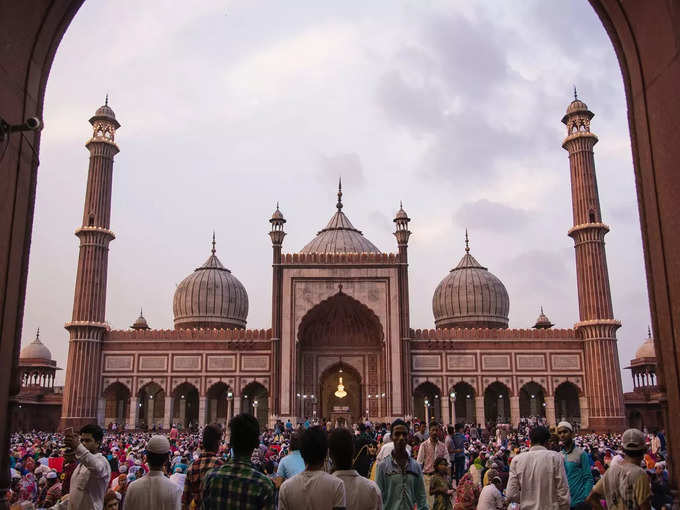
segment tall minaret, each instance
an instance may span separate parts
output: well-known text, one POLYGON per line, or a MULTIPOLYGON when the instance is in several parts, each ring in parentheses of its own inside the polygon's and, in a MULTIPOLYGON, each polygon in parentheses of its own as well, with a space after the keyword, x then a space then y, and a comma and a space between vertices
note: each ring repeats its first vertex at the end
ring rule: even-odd
POLYGON ((622 325, 614 318, 606 258, 604 237, 610 228, 602 222, 594 160, 593 149, 599 138, 590 131, 590 121, 594 115, 578 97, 574 89, 574 98, 561 121, 567 126, 567 134, 562 147, 569 152, 574 225, 567 234, 574 239, 575 249, 580 321, 575 326, 580 337, 584 342, 585 368, 585 387, 588 404, 588 428, 599 430, 624 430, 625 421, 622 386, 616 336, 616 330, 622 325))
POLYGON ((284 225, 286 221, 280 210, 278 202, 276 208, 270 220, 271 228, 269 235, 272 241, 273 255, 272 314, 272 338, 273 344, 272 348, 274 361, 272 396, 273 396, 272 402, 271 413, 276 415, 280 414, 280 407, 281 393, 279 389, 281 384, 281 359, 282 315, 283 276, 282 259, 282 244, 285 236, 284 225))
POLYGON ((108 95, 106 101, 89 121, 93 126, 93 136, 85 145, 90 152, 90 158, 82 226, 74 232, 80 241, 72 320, 64 326, 70 333, 69 349, 60 428, 71 426, 77 429, 84 424, 95 422, 97 418, 97 406, 100 389, 100 343, 106 329, 105 312, 109 244, 116 236, 109 230, 111 206, 113 167, 113 158, 120 151, 114 141, 116 129, 121 127, 108 103, 108 95))
POLYGON ((399 313, 400 321, 399 328, 402 345, 402 374, 403 396, 402 406, 403 414, 413 414, 411 394, 412 396, 411 365, 410 344, 409 340, 410 332, 409 297, 408 274, 408 242, 411 235, 409 228, 410 219, 404 209, 400 201, 400 208, 393 221, 396 228, 394 234, 397 240, 399 255, 398 283, 399 289, 399 313))

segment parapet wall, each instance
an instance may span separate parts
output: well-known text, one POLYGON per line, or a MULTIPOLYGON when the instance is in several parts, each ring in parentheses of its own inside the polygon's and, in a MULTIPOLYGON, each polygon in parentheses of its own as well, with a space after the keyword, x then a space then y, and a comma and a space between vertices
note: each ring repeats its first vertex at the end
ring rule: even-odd
POLYGON ((400 263, 400 258, 399 254, 391 253, 291 253, 282 254, 282 259, 281 263, 287 265, 301 264, 302 265, 317 264, 321 265, 328 264, 394 264, 400 263))
POLYGON ((575 329, 499 329, 477 328, 442 328, 440 329, 410 329, 410 338, 414 340, 521 340, 525 339, 529 340, 552 339, 573 339, 577 338, 575 329))
POLYGON ((270 340, 272 337, 272 329, 242 330, 244 329, 178 329, 156 330, 115 330, 107 331, 105 335, 105 339, 116 340, 245 340, 270 340))

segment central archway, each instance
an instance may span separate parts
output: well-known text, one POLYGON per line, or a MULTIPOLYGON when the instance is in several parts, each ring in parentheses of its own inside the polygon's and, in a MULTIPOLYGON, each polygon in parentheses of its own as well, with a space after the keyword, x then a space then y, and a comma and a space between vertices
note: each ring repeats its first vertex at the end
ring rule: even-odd
POLYGON ((339 363, 327 368, 320 378, 321 391, 320 396, 320 417, 326 418, 333 422, 350 425, 359 422, 364 412, 362 404, 362 393, 361 376, 355 368, 339 363), (341 389, 345 392, 345 396, 336 395, 341 389))
POLYGON ((340 289, 337 293, 322 301, 312 308, 303 316, 298 329, 297 357, 296 403, 300 418, 340 420, 356 424, 363 416, 378 417, 386 414, 386 394, 383 327, 378 317, 369 307, 340 289), (342 398, 335 397, 341 375, 347 396, 342 398), (339 373, 341 367, 344 373, 339 373))

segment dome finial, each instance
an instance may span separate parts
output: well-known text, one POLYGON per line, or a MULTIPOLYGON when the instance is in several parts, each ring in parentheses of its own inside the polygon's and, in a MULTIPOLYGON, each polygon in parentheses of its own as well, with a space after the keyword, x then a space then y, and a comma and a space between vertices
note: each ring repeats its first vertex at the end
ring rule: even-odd
POLYGON ((577 94, 577 90, 575 85, 573 86, 574 94, 574 99, 575 101, 578 100, 577 94))
POLYGON ((339 212, 343 208, 342 199, 342 189, 341 176, 339 179, 338 191, 337 195, 338 199, 336 206, 339 212))
POLYGON ((216 246, 215 234, 215 230, 213 230, 212 241, 212 247, 211 251, 212 255, 215 255, 216 251, 215 245, 216 246))
POLYGON ((108 103, 109 95, 110 94, 106 93, 105 100, 105 106, 108 106, 108 103))
POLYGON ((35 340, 39 342, 40 340, 39 341, 39 336, 40 330, 38 326, 36 334, 36 338, 35 340))
POLYGON ((540 311, 541 315, 544 315, 544 312, 542 304, 540 307, 540 311))
POLYGON ((648 327, 648 338, 652 338, 651 331, 651 329, 649 325, 648 327))
POLYGON ((469 242, 468 230, 466 227, 465 234, 465 249, 466 253, 470 253, 469 242))

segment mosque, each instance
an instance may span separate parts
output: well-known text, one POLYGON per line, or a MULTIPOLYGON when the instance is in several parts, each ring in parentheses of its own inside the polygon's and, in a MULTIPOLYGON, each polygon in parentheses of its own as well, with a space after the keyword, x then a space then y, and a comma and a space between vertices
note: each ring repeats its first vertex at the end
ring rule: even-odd
POLYGON ((396 247, 382 252, 352 224, 343 206, 341 186, 329 222, 301 250, 283 253, 286 219, 278 207, 269 220, 272 246, 272 319, 268 329, 247 329, 249 302, 245 285, 219 259, 214 239, 206 259, 178 285, 173 299, 174 330, 153 330, 141 314, 128 329, 112 329, 105 320, 108 248, 115 235, 110 229, 113 161, 119 150, 114 137, 120 125, 107 101, 90 120, 94 130, 87 144, 90 159, 82 226, 75 231, 80 243, 72 320, 65 325, 70 337, 60 428, 96 421, 102 425, 135 428, 203 425, 210 422, 225 422, 236 413, 252 412, 264 426, 279 418, 296 422, 304 417, 354 422, 366 417, 385 421, 397 417, 435 418, 447 422, 518 424, 522 417, 544 416, 551 425, 564 418, 592 431, 621 430, 627 425, 615 334, 620 325, 613 314, 604 238, 609 229, 601 217, 593 149, 599 138, 589 129, 594 114, 575 96, 562 119, 567 131, 562 147, 568 150, 574 222, 567 234, 574 240, 580 320, 571 329, 556 329, 542 310, 532 328, 508 329, 510 300, 503 282, 478 261, 466 240, 461 255, 434 291, 432 302, 434 328, 415 329, 411 326, 409 308, 408 246, 410 234, 408 213, 401 206, 393 219, 396 247))

